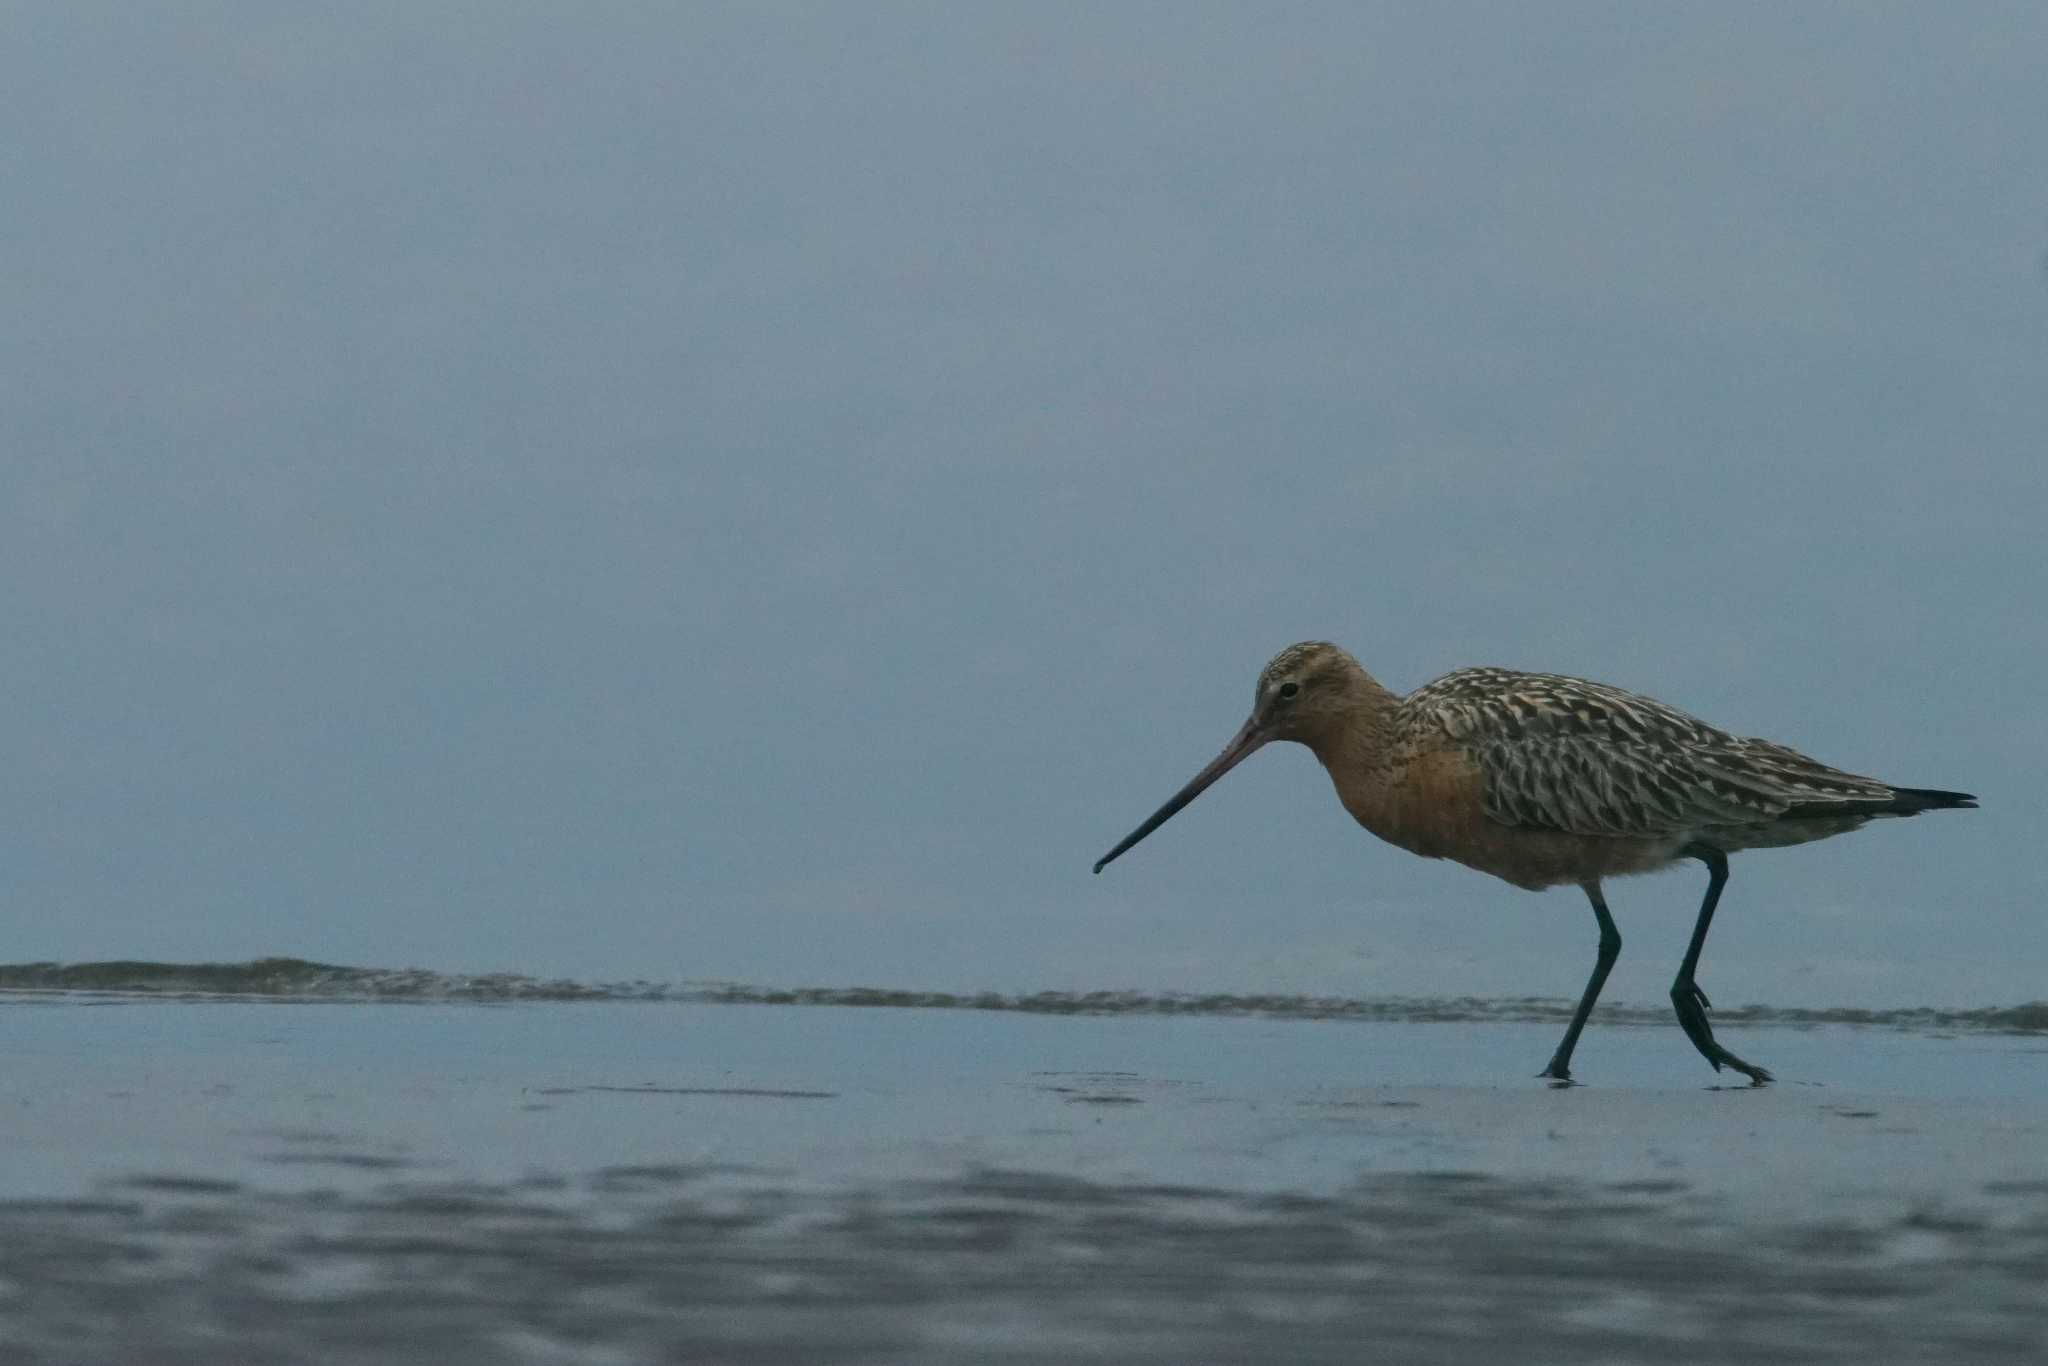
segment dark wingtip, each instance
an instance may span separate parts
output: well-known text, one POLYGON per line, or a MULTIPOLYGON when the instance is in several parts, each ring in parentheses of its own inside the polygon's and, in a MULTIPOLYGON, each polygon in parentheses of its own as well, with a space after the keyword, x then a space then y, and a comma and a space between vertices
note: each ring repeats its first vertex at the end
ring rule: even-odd
POLYGON ((1976 809, 1979 804, 1976 795, 1962 792, 1934 789, 1894 788, 1894 809, 1902 814, 1912 814, 1925 810, 1948 809, 1976 809))
POLYGON ((1097 862, 1093 865, 1092 871, 1094 875, 1099 875, 1106 864, 1108 860, 1104 859, 1097 862))

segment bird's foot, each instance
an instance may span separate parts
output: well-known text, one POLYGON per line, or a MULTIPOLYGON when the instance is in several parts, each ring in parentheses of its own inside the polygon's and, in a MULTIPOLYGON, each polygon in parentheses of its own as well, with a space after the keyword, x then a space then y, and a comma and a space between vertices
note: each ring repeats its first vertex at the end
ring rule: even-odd
POLYGON ((1765 1069, 1744 1061, 1718 1044, 1713 1035, 1706 1013, 1711 1006, 1703 990, 1691 979, 1680 979, 1672 986, 1671 997, 1681 1027, 1699 1052, 1719 1071, 1725 1066, 1747 1075, 1753 1086, 1761 1086, 1773 1081, 1772 1074, 1765 1069))
POLYGON ((1579 1084, 1570 1075, 1567 1061, 1561 1057, 1553 1057, 1549 1065, 1536 1076, 1551 1082, 1553 1089, 1565 1089, 1579 1084))

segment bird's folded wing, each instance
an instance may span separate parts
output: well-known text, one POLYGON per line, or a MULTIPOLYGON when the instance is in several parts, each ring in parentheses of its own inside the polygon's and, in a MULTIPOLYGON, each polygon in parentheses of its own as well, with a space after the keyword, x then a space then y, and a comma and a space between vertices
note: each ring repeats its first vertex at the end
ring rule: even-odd
POLYGON ((1843 772, 1769 741, 1734 737, 1666 704, 1605 685, 1559 676, 1477 668, 1447 675, 1407 698, 1414 724, 1439 728, 1474 757, 1483 777, 1485 811, 1503 824, 1593 835, 1662 836, 1729 826, 1756 826, 1791 815, 1856 812, 1890 801, 1893 789, 1875 780, 1843 772))

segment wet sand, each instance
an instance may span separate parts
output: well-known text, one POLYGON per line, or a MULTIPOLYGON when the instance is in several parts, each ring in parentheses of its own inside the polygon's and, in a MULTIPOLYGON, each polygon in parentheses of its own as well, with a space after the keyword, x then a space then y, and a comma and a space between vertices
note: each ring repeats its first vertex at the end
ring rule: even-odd
POLYGON ((1760 1090, 1714 1076, 1673 1027, 1592 1027, 1576 1061, 1586 1085, 1558 1091, 1535 1080, 1557 1033, 1550 1023, 1409 1023, 596 1002, 501 1005, 282 1004, 1 993, 0 1361, 51 1362, 1210 1361, 2036 1361, 2048 1347, 2048 1038, 1837 1027, 1729 1029, 1730 1044, 1784 1079, 1760 1090))

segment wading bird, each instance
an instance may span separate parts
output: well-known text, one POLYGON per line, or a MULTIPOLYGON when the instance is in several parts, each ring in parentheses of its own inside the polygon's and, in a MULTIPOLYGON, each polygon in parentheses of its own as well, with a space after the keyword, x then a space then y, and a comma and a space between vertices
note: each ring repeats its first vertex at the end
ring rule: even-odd
POLYGON ((1873 818, 1977 805, 1970 793, 1902 787, 1841 771, 1771 741, 1733 736, 1653 699, 1582 679, 1493 668, 1457 669, 1402 697, 1379 685, 1347 651, 1326 642, 1303 642, 1281 651, 1260 673, 1251 716, 1218 757, 1095 865, 1096 873, 1163 824, 1230 769, 1270 740, 1306 744, 1326 769, 1346 810, 1374 835, 1419 855, 1450 859, 1530 890, 1576 883, 1589 898, 1600 932, 1596 965, 1544 1077, 1567 1083, 1572 1052, 1620 949, 1621 939, 1602 894, 1603 878, 1653 871, 1687 858, 1704 863, 1710 880, 1670 995, 1684 1033, 1716 1070, 1730 1066, 1761 1086, 1772 1077, 1717 1044, 1706 1016, 1711 1004, 1694 979, 1702 948, 1728 873, 1727 855, 1743 849, 1797 845, 1854 830, 1873 818))

